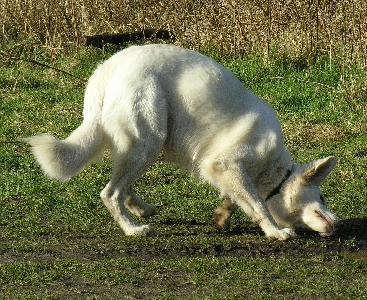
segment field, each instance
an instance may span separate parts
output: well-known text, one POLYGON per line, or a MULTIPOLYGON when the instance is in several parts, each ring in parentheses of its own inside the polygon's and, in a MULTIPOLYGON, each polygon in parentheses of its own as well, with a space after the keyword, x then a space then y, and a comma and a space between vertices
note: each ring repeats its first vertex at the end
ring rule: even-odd
POLYGON ((48 6, 41 1, 13 2, 1 1, 2 42, 0 46, 0 159, 2 188, 0 194, 0 299, 367 299, 367 191, 366 178, 367 156, 367 91, 365 19, 362 14, 367 11, 365 1, 311 1, 304 8, 298 0, 290 4, 255 1, 221 2, 197 1, 197 7, 190 1, 154 1, 143 14, 138 5, 149 6, 145 1, 108 1, 103 5, 98 1, 68 1, 64 6, 54 1, 48 6), (206 184, 197 181, 161 157, 136 183, 136 189, 141 198, 157 207, 158 215, 137 221, 153 225, 157 234, 149 238, 125 237, 99 198, 100 192, 109 179, 111 164, 108 151, 102 161, 93 164, 66 183, 51 181, 45 177, 31 155, 28 146, 17 141, 21 137, 47 132, 64 139, 82 121, 82 102, 85 82, 98 64, 113 54, 118 48, 106 45, 103 49, 84 47, 81 42, 82 35, 113 31, 125 31, 159 27, 175 32, 176 44, 196 49, 215 59, 234 72, 246 87, 269 101, 276 111, 283 127, 285 142, 294 159, 303 163, 315 158, 333 155, 338 156, 338 165, 322 187, 330 209, 345 221, 345 228, 333 237, 323 238, 313 232, 300 231, 297 238, 283 242, 267 239, 258 227, 239 211, 235 213, 230 231, 222 232, 212 227, 210 220, 213 211, 220 202, 217 191, 206 184), (244 21, 250 12, 253 19, 250 25, 244 21), (296 19, 285 11, 300 12, 296 19), (247 4, 247 10, 240 10, 238 5, 247 4), (120 6, 122 2, 131 9, 123 10, 120 6), (87 17, 98 10, 95 18, 87 17), (116 11, 122 12, 117 22, 116 11), (223 17, 214 22, 219 13, 223 17))
MULTIPOLYGON (((367 205, 365 171, 366 166, 365 103, 355 101, 353 109, 335 90, 339 77, 338 70, 327 65, 322 59, 314 66, 302 69, 294 64, 275 59, 270 64, 257 57, 221 59, 215 51, 208 53, 234 71, 244 84, 270 101, 276 109, 283 125, 287 144, 295 159, 304 162, 315 158, 333 154, 339 157, 339 164, 323 187, 331 208, 336 214, 345 219, 345 229, 334 237, 322 238, 311 232, 301 232, 297 239, 281 242, 266 239, 258 227, 254 225, 240 212, 236 213, 230 232, 218 232, 210 225, 210 217, 219 200, 217 192, 177 170, 176 166, 158 160, 137 183, 137 192, 148 202, 158 206, 159 215, 144 221, 155 226, 157 236, 149 238, 137 238, 125 237, 99 199, 99 193, 109 178, 110 164, 107 153, 102 163, 94 164, 68 182, 63 184, 45 179, 25 145, 16 142, 16 138, 47 132, 63 138, 81 122, 83 85, 75 79, 50 69, 21 62, 11 66, 2 66, 0 82, 2 96, 1 109, 1 152, 3 171, 0 176, 3 186, 0 205, 0 265, 1 294, 4 299, 16 298, 121 299, 234 299, 240 297, 258 299, 315 299, 362 299, 367 289, 366 271, 367 253, 367 205)), ((85 49, 53 64, 59 68, 86 78, 97 63, 111 54, 99 50, 85 49)))

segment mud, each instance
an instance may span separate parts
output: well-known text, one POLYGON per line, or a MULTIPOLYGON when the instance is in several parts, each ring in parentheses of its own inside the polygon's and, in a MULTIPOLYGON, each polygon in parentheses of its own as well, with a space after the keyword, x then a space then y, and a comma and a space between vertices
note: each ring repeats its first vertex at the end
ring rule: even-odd
MULTIPOLYGON (((0 253, 0 263, 6 263, 25 260, 40 262, 50 262, 56 259, 60 259, 92 261, 109 258, 111 259, 125 257, 142 260, 174 258, 185 256, 203 256, 207 255, 218 256, 231 256, 235 257, 246 256, 264 256, 286 254, 294 256, 302 256, 306 252, 321 253, 334 252, 341 253, 349 257, 359 257, 367 262, 367 218, 344 220, 346 226, 335 235, 327 238, 319 237, 317 233, 305 231, 297 231, 298 237, 288 241, 267 240, 261 237, 261 229, 250 226, 249 232, 254 233, 254 238, 246 239, 241 239, 241 228, 235 228, 227 232, 208 233, 208 241, 204 243, 195 241, 194 235, 206 224, 187 225, 185 233, 173 232, 169 229, 163 233, 158 233, 154 238, 147 238, 143 243, 140 238, 133 238, 123 245, 118 240, 114 243, 101 237, 80 235, 81 236, 70 235, 56 237, 60 241, 64 240, 64 243, 58 243, 45 245, 41 243, 32 247, 32 251, 24 250, 20 251, 8 249, 0 253), (215 238, 214 235, 221 237, 236 238, 229 244, 223 243, 223 238, 215 238), (180 236, 193 238, 187 239, 180 245, 175 244, 175 241, 180 240, 180 236), (177 237, 171 245, 166 241, 173 236, 177 237), (320 248, 319 243, 325 241, 325 246, 320 248), (313 241, 317 241, 313 247, 313 241)), ((163 225, 162 226, 174 227, 174 225, 163 225)))
MULTIPOLYGON (((174 224, 169 221, 159 225, 157 235, 150 238, 125 238, 118 229, 111 235, 98 236, 91 234, 61 234, 52 236, 44 235, 35 240, 31 239, 20 241, 6 241, 0 253, 0 265, 4 264, 22 262, 38 263, 42 265, 52 265, 60 261, 76 262, 86 264, 124 258, 148 262, 154 260, 172 259, 186 257, 220 256, 233 257, 263 257, 286 256, 296 258, 306 258, 310 255, 321 255, 325 258, 337 256, 348 259, 357 259, 363 263, 367 263, 367 218, 345 220, 344 229, 332 237, 324 238, 313 232, 298 232, 299 236, 294 239, 282 242, 266 239, 259 228, 249 223, 246 227, 240 226, 233 226, 229 232, 218 232, 205 223, 174 224)), ((74 279, 60 278, 60 283, 46 284, 41 282, 34 284, 18 284, 11 282, 4 284, 0 289, 8 294, 20 292, 36 296, 34 298, 52 295, 51 299, 104 299, 107 294, 109 299, 158 299, 161 290, 167 290, 167 282, 175 285, 175 296, 182 299, 190 295, 194 298, 202 299, 207 294, 206 287, 198 287, 195 283, 187 281, 184 275, 177 270, 154 278, 154 282, 137 280, 133 282, 116 283, 111 285, 103 281, 91 281, 81 277, 74 279)))

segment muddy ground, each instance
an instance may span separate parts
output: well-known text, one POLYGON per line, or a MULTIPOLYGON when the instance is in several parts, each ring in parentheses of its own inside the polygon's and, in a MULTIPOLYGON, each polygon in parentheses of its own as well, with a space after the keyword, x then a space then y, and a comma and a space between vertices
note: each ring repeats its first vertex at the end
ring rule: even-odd
MULTIPOLYGON (((306 232, 299 232, 299 237, 293 240, 284 242, 266 240, 257 226, 248 223, 246 228, 234 226, 229 232, 217 232, 210 228, 209 224, 192 223, 188 224, 173 224, 169 222, 155 226, 157 230, 157 237, 143 239, 124 239, 119 230, 115 229, 111 236, 111 231, 104 236, 100 236, 84 234, 78 235, 73 234, 47 235, 22 240, 6 241, 0 256, 0 265, 19 262, 44 265, 51 265, 61 261, 76 261, 85 264, 94 262, 125 258, 147 262, 158 259, 172 259, 186 257, 215 256, 238 257, 262 257, 287 256, 295 258, 306 258, 310 255, 336 256, 360 261, 367 264, 367 218, 345 220, 345 227, 336 236, 325 238, 319 237, 316 233, 306 232), (206 242, 198 241, 194 235, 200 235, 201 239, 208 234, 206 242)), ((116 283, 112 284, 102 280, 92 282, 81 277, 75 278, 61 277, 58 283, 13 281, 4 283, 1 288, 7 299, 11 299, 9 293, 13 290, 24 294, 28 294, 40 299, 47 294, 51 296, 46 299, 148 299, 152 298, 159 299, 160 286, 167 284, 167 278, 173 278, 177 290, 175 295, 185 297, 191 293, 194 298, 202 298, 208 292, 195 284, 184 281, 180 282, 180 276, 175 269, 171 275, 166 269, 161 281, 127 282, 120 284, 116 283)))

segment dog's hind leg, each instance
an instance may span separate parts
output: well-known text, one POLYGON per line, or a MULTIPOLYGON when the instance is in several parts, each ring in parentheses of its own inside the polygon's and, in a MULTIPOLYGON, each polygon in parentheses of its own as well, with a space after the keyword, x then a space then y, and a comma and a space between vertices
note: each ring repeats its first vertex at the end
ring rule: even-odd
POLYGON ((165 138, 165 124, 161 122, 161 126, 160 134, 149 131, 149 128, 143 127, 139 129, 138 138, 131 134, 127 129, 119 132, 114 131, 113 136, 111 133, 111 141, 114 164, 112 170, 112 175, 110 181, 101 193, 102 200, 126 235, 136 235, 145 236, 153 234, 153 229, 147 225, 140 225, 133 220, 125 208, 127 208, 134 214, 138 216, 148 216, 155 213, 155 207, 144 202, 135 194, 132 187, 135 179, 142 175, 157 158, 163 145, 165 138))
POLYGON ((162 87, 156 77, 147 75, 147 77, 127 80, 133 86, 126 86, 126 83, 111 87, 105 98, 103 114, 103 124, 105 133, 109 140, 114 162, 111 179, 101 193, 102 200, 126 235, 136 235, 145 236, 150 235, 154 232, 149 225, 142 225, 135 222, 129 214, 127 209, 137 216, 148 216, 155 213, 155 208, 145 203, 134 193, 132 188, 135 179, 142 175, 157 158, 167 137, 167 120, 168 116, 167 105, 162 87))
POLYGON ((111 213, 115 220, 123 230, 125 234, 131 236, 131 235, 146 236, 152 235, 154 233, 152 229, 149 225, 141 225, 135 222, 128 213, 124 205, 124 200, 127 196, 127 192, 125 187, 118 188, 114 187, 113 183, 109 182, 105 188, 101 193, 101 197, 104 203, 111 213))
POLYGON ((148 217, 153 215, 156 214, 156 208, 152 205, 146 203, 137 196, 134 191, 132 186, 130 186, 129 190, 128 188, 128 193, 124 203, 126 208, 128 208, 130 212, 136 216, 141 217, 148 217))
POLYGON ((125 207, 129 208, 135 215, 143 216, 144 215, 150 215, 155 212, 155 208, 145 203, 141 200, 133 193, 132 188, 133 181, 147 169, 154 159, 144 160, 139 157, 131 155, 126 157, 119 155, 115 159, 111 180, 106 186, 101 193, 102 200, 126 235, 148 236, 154 233, 153 229, 148 225, 142 225, 135 222, 131 217, 125 207))

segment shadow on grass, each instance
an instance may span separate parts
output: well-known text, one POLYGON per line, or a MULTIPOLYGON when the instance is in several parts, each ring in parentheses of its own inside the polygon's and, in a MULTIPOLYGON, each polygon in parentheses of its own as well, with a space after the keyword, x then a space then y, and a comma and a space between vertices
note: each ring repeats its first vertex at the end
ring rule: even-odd
POLYGON ((100 260, 127 257, 133 259, 145 260, 200 256, 257 257, 267 257, 282 256, 304 258, 314 255, 327 259, 336 256, 349 259, 357 259, 367 262, 367 217, 344 220, 345 225, 343 229, 336 234, 326 238, 319 236, 317 232, 305 231, 298 231, 298 238, 282 241, 266 238, 260 228, 251 222, 243 222, 233 225, 229 231, 219 231, 211 226, 210 222, 204 222, 193 220, 162 220, 154 225, 158 235, 151 237, 126 237, 117 227, 108 232, 101 232, 101 236, 95 233, 71 234, 60 233, 55 236, 51 235, 45 240, 45 236, 35 237, 28 244, 23 240, 16 246, 9 242, 0 253, 0 262, 12 262, 26 259, 33 261, 52 261, 60 258, 76 260, 100 260))
POLYGON ((181 244, 180 239, 186 240, 178 247, 174 246, 170 249, 165 249, 166 254, 178 255, 178 253, 190 255, 199 255, 208 254, 212 255, 241 256, 245 255, 258 256, 269 256, 285 254, 297 257, 306 256, 312 254, 341 255, 348 258, 353 257, 367 261, 367 217, 344 220, 344 228, 339 231, 334 235, 329 237, 322 237, 316 232, 304 230, 297 230, 298 237, 285 241, 280 241, 266 238, 260 228, 254 224, 250 222, 234 225, 227 231, 219 231, 210 226, 210 222, 180 221, 167 220, 160 223, 159 229, 164 231, 158 233, 157 238, 168 239, 172 238, 181 244), (355 253, 354 256, 350 253, 355 253))

